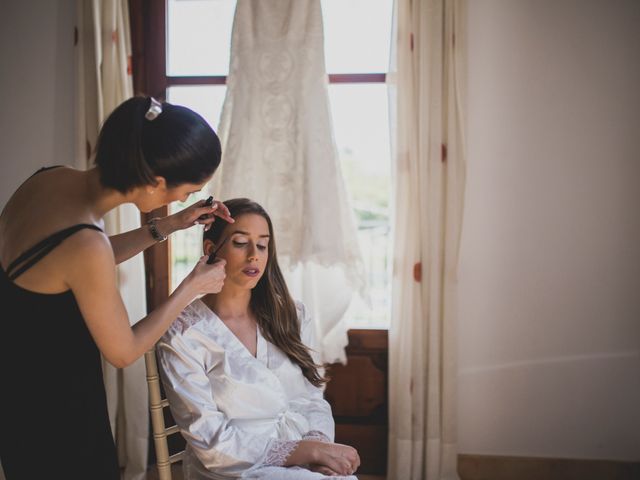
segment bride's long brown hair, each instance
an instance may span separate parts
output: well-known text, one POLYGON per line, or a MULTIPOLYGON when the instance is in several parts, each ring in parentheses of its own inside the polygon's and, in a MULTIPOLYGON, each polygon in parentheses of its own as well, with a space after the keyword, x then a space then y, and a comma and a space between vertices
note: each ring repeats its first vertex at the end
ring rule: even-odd
MULTIPOLYGON (((315 364, 310 354, 309 348, 301 341, 300 326, 295 304, 289 292, 277 260, 275 238, 271 219, 261 205, 247 198, 236 198, 224 202, 233 218, 237 218, 245 214, 256 214, 262 216, 268 224, 270 238, 268 244, 268 258, 265 272, 251 292, 250 306, 263 336, 287 355, 290 360, 299 365, 304 376, 317 388, 327 382, 326 378, 320 375, 318 369, 320 365, 315 364)), ((228 223, 218 218, 209 230, 204 233, 204 240, 210 239, 217 247, 228 223)))

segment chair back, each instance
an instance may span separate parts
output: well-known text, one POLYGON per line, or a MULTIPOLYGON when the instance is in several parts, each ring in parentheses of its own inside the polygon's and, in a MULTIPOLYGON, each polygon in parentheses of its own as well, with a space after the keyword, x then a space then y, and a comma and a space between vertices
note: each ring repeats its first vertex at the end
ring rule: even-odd
POLYGON ((165 427, 165 414, 164 409, 170 405, 167 399, 162 397, 155 348, 154 348, 145 353, 146 375, 149 393, 149 400, 152 430, 157 461, 156 465, 158 472, 158 480, 172 480, 171 465, 182 460, 184 452, 183 450, 170 456, 168 441, 168 436, 174 434, 179 433, 179 427, 175 424, 169 427, 165 427))

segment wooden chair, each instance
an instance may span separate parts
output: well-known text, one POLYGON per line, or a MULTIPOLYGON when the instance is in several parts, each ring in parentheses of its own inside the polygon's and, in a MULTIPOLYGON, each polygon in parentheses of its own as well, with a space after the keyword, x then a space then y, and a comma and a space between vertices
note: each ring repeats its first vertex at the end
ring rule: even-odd
POLYGON ((171 465, 182 460, 184 454, 184 450, 178 452, 170 456, 169 447, 168 436, 174 434, 179 433, 179 427, 175 424, 169 427, 165 427, 165 415, 164 408, 169 406, 168 400, 162 398, 162 394, 157 364, 155 348, 145 353, 146 376, 148 385, 150 410, 153 435, 157 461, 156 465, 158 472, 158 480, 171 480, 172 476, 171 465))

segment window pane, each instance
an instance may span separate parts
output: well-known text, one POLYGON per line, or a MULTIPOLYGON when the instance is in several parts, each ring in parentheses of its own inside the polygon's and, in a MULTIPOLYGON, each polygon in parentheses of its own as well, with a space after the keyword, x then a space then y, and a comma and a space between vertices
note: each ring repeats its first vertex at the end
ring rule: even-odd
POLYGON ((368 278, 370 305, 356 297, 347 313, 347 319, 351 328, 388 328, 390 303, 390 281, 388 259, 390 232, 389 204, 391 190, 389 128, 387 88, 384 84, 332 84, 329 89, 335 136, 343 173, 356 215, 359 239, 368 278))
POLYGON ((217 133, 217 130, 226 92, 226 85, 204 85, 200 86, 172 86, 167 89, 167 101, 171 103, 188 107, 200 114, 213 128, 217 133))
MULTIPOLYGON (((175 86, 167 89, 167 100, 171 103, 186 106, 197 112, 217 131, 220 116, 226 92, 226 85, 208 85, 206 86, 175 86)), ((170 238, 171 279, 172 291, 192 269, 202 254, 202 235, 203 227, 194 227, 176 232, 170 238)), ((188 199, 186 203, 176 202, 170 205, 170 213, 174 213, 197 201, 201 198, 205 198, 205 193, 188 199)))
POLYGON ((221 75, 227 75, 230 55, 231 33, 236 0, 168 0, 167 5, 167 76, 221 75))
POLYGON ((322 0, 325 47, 326 68, 328 73, 365 73, 388 72, 390 44, 392 11, 393 0, 322 0))
MULTIPOLYGON (((203 253, 202 246, 202 238, 204 226, 195 226, 185 230, 181 230, 176 232, 169 237, 171 288, 171 292, 176 288, 194 267, 203 253)), ((185 202, 175 202, 170 205, 169 213, 174 213, 181 210, 194 203, 201 198, 205 198, 205 194, 197 194, 200 196, 194 196, 185 202)))

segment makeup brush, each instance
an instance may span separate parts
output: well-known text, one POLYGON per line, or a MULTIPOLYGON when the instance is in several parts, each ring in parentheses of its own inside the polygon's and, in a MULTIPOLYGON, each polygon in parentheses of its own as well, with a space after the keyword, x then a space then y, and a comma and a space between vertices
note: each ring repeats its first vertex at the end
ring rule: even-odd
POLYGON ((225 244, 229 237, 227 236, 214 251, 210 254, 208 259, 206 263, 208 264, 212 264, 215 262, 217 253, 222 247, 225 244))
MULTIPOLYGON (((209 196, 205 202, 205 203, 203 206, 209 207, 213 205, 214 198, 213 197, 213 196, 209 196)), ((204 214, 198 217, 199 220, 203 220, 208 218, 208 214, 204 214)))

